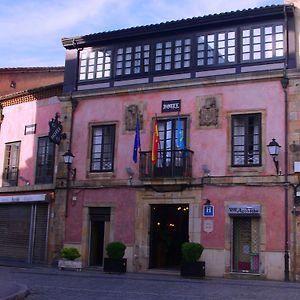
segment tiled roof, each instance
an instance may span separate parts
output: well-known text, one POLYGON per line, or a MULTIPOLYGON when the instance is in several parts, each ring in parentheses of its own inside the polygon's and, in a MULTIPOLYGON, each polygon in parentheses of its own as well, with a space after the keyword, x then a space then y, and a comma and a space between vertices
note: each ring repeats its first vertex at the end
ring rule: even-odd
POLYGON ((74 48, 78 45, 90 44, 100 41, 105 41, 133 36, 156 34, 159 32, 170 31, 201 26, 206 25, 236 21, 242 21, 246 18, 257 18, 269 15, 274 15, 283 14, 284 8, 285 7, 290 11, 294 10, 292 5, 270 5, 272 6, 259 7, 227 12, 216 14, 211 14, 200 17, 196 17, 153 24, 141 26, 132 27, 124 29, 102 32, 81 36, 66 38, 62 38, 63 45, 67 48, 74 48))

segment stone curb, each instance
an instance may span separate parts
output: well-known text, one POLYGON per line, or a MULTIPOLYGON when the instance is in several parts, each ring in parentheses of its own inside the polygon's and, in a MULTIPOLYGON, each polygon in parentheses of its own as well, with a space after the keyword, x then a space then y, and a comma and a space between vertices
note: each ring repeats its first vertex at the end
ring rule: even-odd
POLYGON ((17 291, 13 293, 13 294, 5 296, 4 297, 0 296, 0 300, 21 300, 26 298, 30 293, 30 292, 27 286, 22 284, 13 284, 14 290, 17 291))

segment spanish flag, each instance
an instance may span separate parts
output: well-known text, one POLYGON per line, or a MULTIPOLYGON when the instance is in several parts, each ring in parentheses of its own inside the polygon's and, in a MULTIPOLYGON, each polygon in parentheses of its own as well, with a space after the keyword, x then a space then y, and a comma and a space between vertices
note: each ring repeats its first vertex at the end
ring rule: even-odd
POLYGON ((157 119, 155 119, 154 126, 153 134, 152 145, 152 158, 151 160, 153 165, 155 165, 157 161, 158 153, 159 139, 158 128, 157 119))

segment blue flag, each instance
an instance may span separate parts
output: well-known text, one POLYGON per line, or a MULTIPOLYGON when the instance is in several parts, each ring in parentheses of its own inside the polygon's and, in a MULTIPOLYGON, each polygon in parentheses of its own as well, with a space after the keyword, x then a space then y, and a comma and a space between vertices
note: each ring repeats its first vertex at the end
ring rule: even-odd
POLYGON ((177 127, 177 131, 176 142, 177 147, 181 150, 185 150, 186 149, 184 140, 184 136, 183 131, 181 127, 181 121, 178 113, 177 127))
POLYGON ((137 154, 138 150, 141 146, 140 141, 139 122, 138 118, 137 117, 136 124, 135 137, 134 141, 133 156, 133 160, 136 164, 137 160, 137 154))

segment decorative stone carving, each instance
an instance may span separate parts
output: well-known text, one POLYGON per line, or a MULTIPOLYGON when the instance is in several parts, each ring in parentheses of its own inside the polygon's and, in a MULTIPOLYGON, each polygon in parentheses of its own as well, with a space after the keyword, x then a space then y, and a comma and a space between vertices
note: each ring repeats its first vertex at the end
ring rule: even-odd
POLYGON ((217 107, 217 101, 215 97, 209 97, 205 99, 205 103, 200 110, 199 113, 200 126, 217 126, 218 124, 218 120, 219 110, 217 107))
POLYGON ((135 104, 131 104, 133 105, 126 106, 125 109, 125 129, 128 131, 135 131, 136 127, 136 121, 138 117, 139 119, 139 127, 141 131, 143 128, 143 116, 139 109, 139 106, 135 104))

